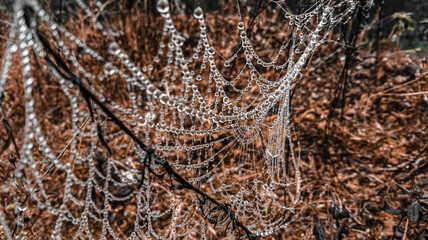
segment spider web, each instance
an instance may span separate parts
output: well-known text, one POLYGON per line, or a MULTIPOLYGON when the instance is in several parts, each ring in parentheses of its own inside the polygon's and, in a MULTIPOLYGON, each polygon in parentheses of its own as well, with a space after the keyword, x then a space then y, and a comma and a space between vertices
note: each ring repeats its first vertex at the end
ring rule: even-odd
MULTIPOLYGON (((14 177, 21 180, 29 198, 38 208, 51 214, 55 220, 44 227, 51 229, 52 238, 59 239, 71 232, 75 239, 110 239, 139 238, 174 239, 184 237, 206 239, 222 229, 228 238, 272 235, 292 223, 299 198, 302 180, 299 168, 300 154, 293 141, 295 134, 291 126, 290 95, 295 83, 314 52, 326 39, 333 27, 351 15, 358 2, 352 1, 317 1, 297 15, 286 11, 281 1, 271 1, 286 20, 278 23, 288 37, 269 60, 258 54, 247 32, 248 28, 242 19, 240 2, 236 3, 240 19, 236 24, 237 41, 229 43, 237 49, 230 57, 223 56, 210 34, 202 7, 196 7, 190 21, 196 25, 194 46, 188 46, 186 33, 180 32, 167 0, 158 0, 155 7, 162 20, 158 29, 150 29, 161 33, 155 53, 144 57, 144 61, 135 61, 135 55, 124 49, 115 37, 121 35, 121 29, 114 31, 104 12, 107 3, 96 1, 91 8, 80 0, 74 1, 88 20, 85 24, 96 29, 104 37, 105 49, 91 48, 90 38, 86 42, 55 20, 37 1, 17 0, 14 5, 12 25, 3 60, 0 82, 0 93, 3 93, 13 58, 21 59, 25 108, 25 129, 14 177), (43 130, 41 120, 35 113, 34 85, 37 68, 30 56, 32 52, 51 74, 70 103, 71 139, 66 146, 70 151, 55 154, 46 137, 50 130, 43 130), (46 176, 54 170, 62 175, 63 182, 50 181, 46 176), (122 123, 144 146, 131 137, 118 122, 122 123), (201 192, 189 191, 185 181, 201 192), (238 222, 245 226, 246 234, 237 226, 238 222), (132 224, 123 224, 120 219, 128 219, 132 224), (77 55, 73 49, 79 49, 84 57, 77 55), (51 189, 57 191, 57 195, 51 195, 51 189), (97 72, 92 66, 99 66, 97 72)), ((24 204, 15 205, 16 223, 8 221, 0 210, 0 220, 8 240, 25 226, 22 215, 28 211, 26 198, 24 204)), ((15 198, 19 183, 3 189, 15 198)))

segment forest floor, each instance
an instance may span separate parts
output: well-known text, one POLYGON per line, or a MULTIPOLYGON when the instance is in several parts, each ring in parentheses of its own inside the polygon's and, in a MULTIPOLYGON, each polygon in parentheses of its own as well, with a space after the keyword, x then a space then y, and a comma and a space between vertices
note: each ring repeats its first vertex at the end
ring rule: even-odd
MULTIPOLYGON (((428 194, 428 69, 426 53, 400 50, 393 44, 383 44, 378 52, 371 53, 365 49, 360 49, 352 61, 344 91, 339 89, 338 84, 345 60, 343 56, 336 56, 323 60, 314 55, 312 64, 308 66, 301 81, 296 84, 292 100, 293 126, 296 130, 300 144, 302 159, 300 166, 303 178, 302 196, 304 206, 292 226, 273 237, 277 239, 310 239, 314 234, 314 228, 323 228, 332 239, 428 239, 428 203, 421 197, 428 194), (336 108, 331 111, 334 95, 341 95, 336 108)), ((16 67, 15 81, 8 81, 3 99, 3 108, 9 119, 18 142, 22 143, 24 117, 21 82, 19 72, 16 67)), ((8 156, 15 151, 12 143, 4 150, 8 137, 7 130, 1 126, 0 131, 1 145, 0 182, 7 181, 14 163, 8 156)), ((52 114, 49 120, 49 127, 56 131, 60 129, 64 116, 52 114)), ((6 216, 13 216, 13 209, 9 208, 10 202, 6 195, 1 195, 2 210, 9 211, 6 216)), ((1 34, 0 49, 3 54, 6 34, 1 34)), ((52 101, 51 106, 40 107, 40 111, 48 111, 54 106, 56 101, 52 101)), ((332 51, 331 46, 325 45, 320 51, 332 51)), ((65 136, 62 142, 56 142, 56 146, 65 146, 66 140, 65 136)), ((63 181, 52 176, 51 181, 63 181)), ((55 96, 45 96, 52 100, 55 96)))
POLYGON ((296 126, 299 130, 303 156, 307 156, 302 164, 304 177, 307 181, 308 195, 316 200, 309 205, 312 209, 307 214, 315 214, 337 239, 392 239, 393 234, 397 239, 404 239, 404 234, 409 239, 427 239, 427 202, 419 199, 422 193, 427 194, 428 186, 428 129, 427 66, 420 54, 410 51, 394 50, 381 52, 378 57, 366 51, 360 51, 360 56, 353 66, 347 83, 344 103, 334 111, 328 129, 326 125, 343 62, 335 58, 314 71, 309 70, 308 76, 298 86, 292 109, 296 112, 296 126), (340 201, 349 212, 351 217, 340 220, 334 217, 333 200, 340 201), (415 201, 424 206, 417 219, 407 217, 415 212, 411 208, 415 201), (410 194, 402 189, 408 189, 410 194))

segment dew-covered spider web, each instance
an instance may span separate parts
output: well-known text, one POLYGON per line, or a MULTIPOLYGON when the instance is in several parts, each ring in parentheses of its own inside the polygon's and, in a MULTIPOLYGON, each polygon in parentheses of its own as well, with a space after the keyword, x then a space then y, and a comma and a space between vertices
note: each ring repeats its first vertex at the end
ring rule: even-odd
MULTIPOLYGON (((76 0, 74 10, 81 15, 80 22, 69 18, 69 23, 61 24, 40 1, 16 0, 13 9, 11 28, 2 62, 0 85, 1 96, 10 77, 9 69, 21 66, 25 112, 25 125, 22 136, 17 136, 19 156, 13 173, 14 179, 2 185, 2 190, 16 200, 14 219, 1 208, 0 221, 7 240, 22 235, 30 223, 23 220, 26 215, 35 215, 34 208, 48 216, 40 229, 56 239, 166 239, 187 238, 204 239, 221 236, 234 239, 273 235, 293 222, 302 184, 302 177, 299 171, 300 154, 291 123, 290 94, 315 50, 324 43, 334 27, 349 17, 358 2, 351 0, 314 0, 297 14, 287 11, 283 1, 270 1, 282 19, 274 24, 282 34, 279 48, 261 56, 253 45, 241 1, 234 2, 237 17, 232 19, 234 30, 221 38, 230 38, 228 48, 233 49, 232 54, 225 52, 216 41, 220 38, 206 22, 207 15, 199 5, 193 11, 193 16, 187 16, 185 24, 192 27, 185 28, 168 0, 159 0, 155 3, 157 27, 146 31, 155 33, 151 41, 157 48, 143 56, 130 49, 121 35, 131 26, 116 25, 106 10, 111 2, 76 0), (48 80, 57 84, 69 106, 65 111, 71 124, 62 125, 61 131, 67 132, 68 140, 64 142, 62 152, 52 148, 51 131, 42 117, 36 113, 35 87, 48 80), (70 27, 70 23, 81 25, 98 32, 100 39, 92 39, 70 27), (42 70, 46 79, 37 79, 42 70)), ((143 33, 134 32, 135 38, 144 38, 143 33)), ((143 43, 136 48, 144 48, 143 43)))

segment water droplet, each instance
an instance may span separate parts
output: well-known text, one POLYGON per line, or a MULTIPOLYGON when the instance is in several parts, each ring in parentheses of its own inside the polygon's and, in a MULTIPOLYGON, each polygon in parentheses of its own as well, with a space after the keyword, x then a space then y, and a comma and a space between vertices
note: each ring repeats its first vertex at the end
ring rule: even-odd
POLYGON ((15 44, 13 44, 10 49, 11 53, 13 53, 17 51, 18 50, 18 46, 15 44))
POLYGON ((198 7, 194 9, 194 16, 195 18, 200 19, 203 17, 203 11, 201 7, 198 7))
POLYGON ((238 29, 243 30, 245 26, 245 25, 242 21, 238 23, 238 29))
POLYGON ((167 0, 158 0, 156 5, 157 9, 160 13, 165 13, 169 11, 169 4, 167 0))
POLYGON ((172 40, 177 47, 181 47, 183 45, 184 41, 183 37, 182 37, 178 35, 173 35, 172 40))
POLYGON ((114 67, 111 62, 107 62, 107 64, 106 62, 103 69, 105 74, 107 75, 111 75, 115 73, 115 71, 114 67))
POLYGON ((108 48, 110 53, 114 55, 118 55, 120 53, 120 49, 118 44, 115 42, 113 42, 109 44, 108 48))

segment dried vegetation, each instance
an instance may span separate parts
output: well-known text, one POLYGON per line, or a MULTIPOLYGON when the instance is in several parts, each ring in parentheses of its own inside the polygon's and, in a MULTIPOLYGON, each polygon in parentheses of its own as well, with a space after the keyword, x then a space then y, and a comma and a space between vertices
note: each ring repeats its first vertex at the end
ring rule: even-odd
MULTIPOLYGON (((272 237, 276 239, 310 239, 315 234, 318 239, 332 238, 339 239, 427 239, 428 206, 426 198, 428 193, 428 67, 424 53, 400 50, 393 45, 383 44, 375 54, 362 47, 352 59, 344 98, 332 112, 331 122, 326 126, 333 99, 344 63, 344 56, 341 52, 330 55, 341 47, 328 42, 314 54, 312 63, 307 66, 303 79, 296 83, 292 103, 292 109, 294 113, 293 125, 297 133, 303 159, 300 166, 304 181, 301 188, 302 201, 296 214, 296 221, 288 228, 272 237)), ((60 153, 72 137, 70 133, 70 106, 64 95, 48 73, 47 68, 34 57, 33 64, 38 65, 36 83, 34 87, 35 109, 42 126, 54 151, 60 153)), ((2 126, 0 130, 1 146, 0 185, 4 186, 9 181, 21 181, 13 177, 13 171, 18 155, 8 132, 12 132, 18 146, 23 143, 24 113, 22 82, 19 62, 14 61, 2 101, 2 126)), ((122 36, 115 40, 125 45, 135 62, 146 61, 145 57, 154 52, 157 45, 148 39, 157 39, 159 33, 151 30, 161 26, 155 15, 136 9, 133 13, 113 16, 115 27, 124 30, 122 36)), ((234 26, 238 20, 235 15, 210 13, 206 19, 209 29, 217 42, 222 54, 230 56, 234 50, 230 42, 237 42, 234 26)), ((25 225, 19 234, 32 239, 47 239, 53 217, 29 201, 24 216, 25 225)), ((277 41, 283 38, 280 29, 276 29, 277 16, 265 17, 262 12, 254 27, 254 38, 259 44, 259 53, 267 55, 279 45, 277 41)), ((70 19, 66 25, 82 40, 99 52, 108 51, 101 35, 93 29, 86 27, 87 18, 70 19)), ((112 206, 112 211, 116 213, 116 225, 125 232, 132 228, 136 208, 134 204, 112 206)), ((13 206, 24 200, 26 191, 17 187, 14 191, 22 191, 19 199, 12 199, 8 193, 0 192, 0 200, 11 230, 17 217, 13 206)), ((57 198, 61 196, 64 173, 53 170, 46 174, 48 195, 57 198)), ((9 30, 7 14, 1 14, 0 31, 0 53, 4 52, 6 35, 9 30)), ((107 96, 119 102, 127 94, 111 81, 106 83, 116 88, 117 92, 106 92, 107 96)), ((191 33, 192 27, 182 15, 176 19, 183 24, 178 29, 191 33)), ((109 145, 123 144, 124 139, 109 141, 109 145)), ((84 61, 86 56, 74 47, 77 56, 84 61)), ((102 71, 102 66, 94 65, 92 71, 102 71)), ((41 169, 47 170, 48 163, 41 163, 41 169)), ((192 46, 192 36, 188 37, 187 45, 192 46)), ((155 78, 162 70, 149 77, 155 78)), ((157 204, 170 204, 159 200, 157 204)), ((237 174, 234 178, 245 178, 237 174)), ((70 232, 76 229, 70 226, 70 232)), ((65 232, 63 238, 69 238, 65 232)), ((161 226, 163 221, 156 221, 161 226)), ((91 64, 89 58, 86 63, 91 64)))

